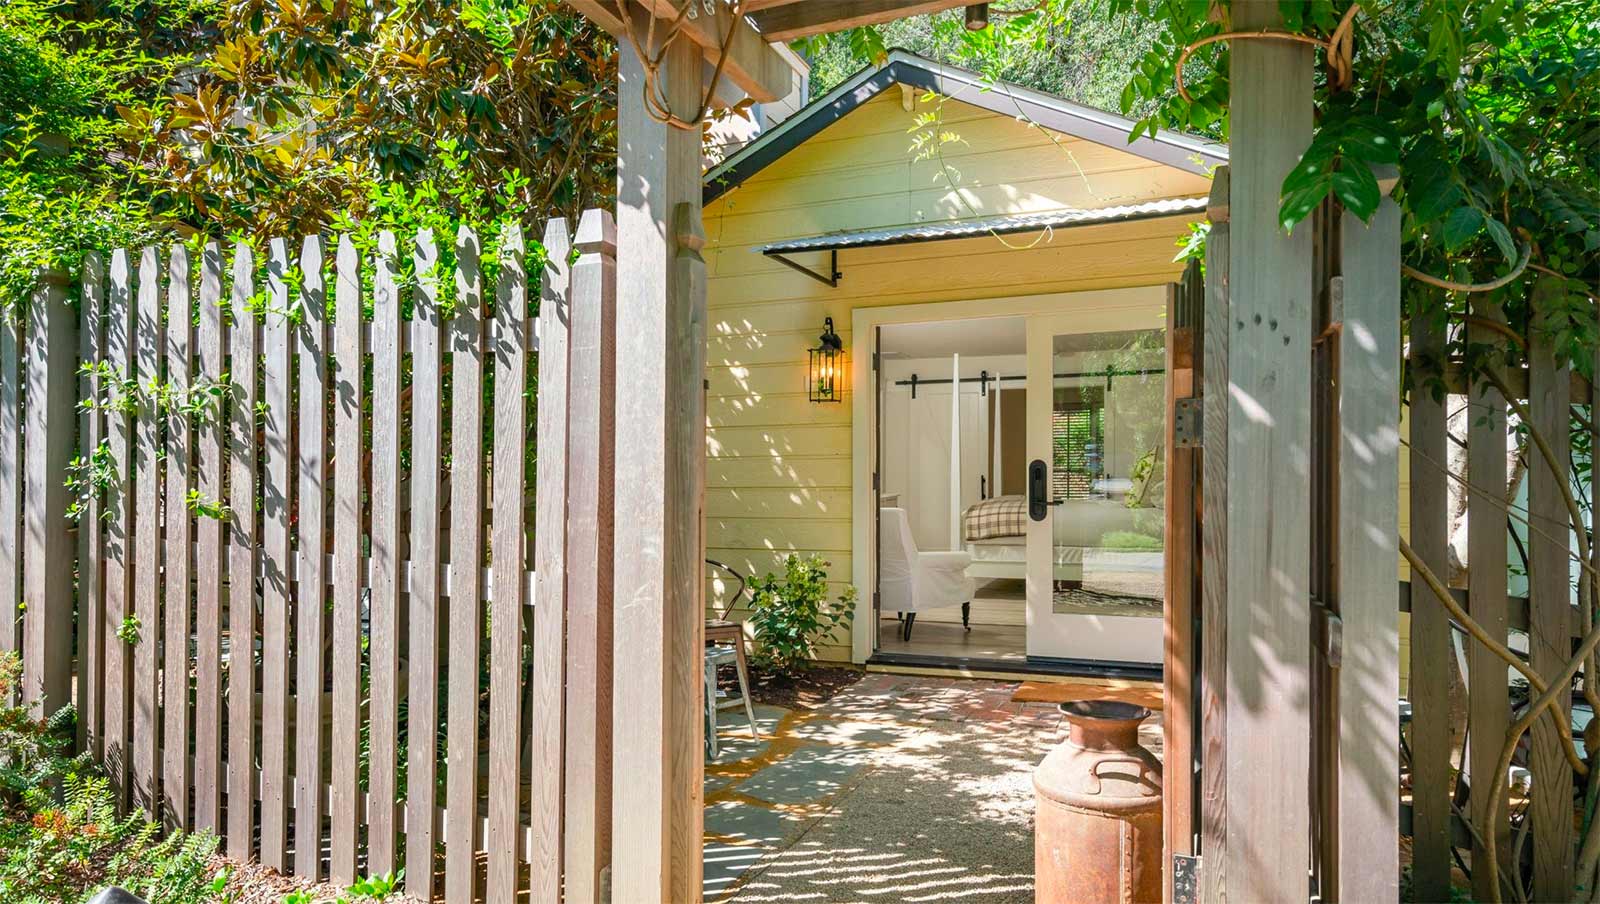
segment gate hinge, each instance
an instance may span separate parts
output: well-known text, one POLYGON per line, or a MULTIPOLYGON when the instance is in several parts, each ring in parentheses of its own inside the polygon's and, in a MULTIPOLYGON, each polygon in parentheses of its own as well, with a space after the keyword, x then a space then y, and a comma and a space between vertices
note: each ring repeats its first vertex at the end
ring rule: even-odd
POLYGON ((1175 399, 1173 411, 1173 425, 1175 446, 1179 448, 1200 448, 1203 443, 1203 413, 1202 400, 1197 397, 1175 399))
POLYGON ((1313 597, 1312 602, 1313 611, 1322 624, 1323 650, 1328 666, 1335 669, 1342 667, 1343 640, 1342 617, 1319 599, 1313 597))
POLYGON ((1195 855, 1176 854, 1172 854, 1172 872, 1173 904, 1198 904, 1199 898, 1200 873, 1202 866, 1202 857, 1195 855))

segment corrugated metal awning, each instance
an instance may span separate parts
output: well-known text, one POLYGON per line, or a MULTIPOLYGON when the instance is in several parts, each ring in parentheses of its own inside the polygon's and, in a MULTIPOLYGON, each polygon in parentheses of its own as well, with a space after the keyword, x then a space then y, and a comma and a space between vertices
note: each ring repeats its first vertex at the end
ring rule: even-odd
POLYGON ((839 232, 759 246, 756 250, 767 255, 810 251, 868 247, 976 237, 988 234, 1004 235, 1133 220, 1204 211, 1208 202, 1205 197, 1155 201, 1132 205, 1092 209, 1076 209, 960 220, 940 221, 876 229, 839 232))
POLYGON ((755 250, 826 284, 836 287, 840 274, 837 267, 837 253, 842 250, 979 237, 986 235, 1010 235, 1204 212, 1207 198, 1195 197, 1093 209, 1076 209, 923 223, 884 228, 838 232, 758 246, 755 250), (787 258, 791 253, 832 251, 829 275, 824 275, 787 258))

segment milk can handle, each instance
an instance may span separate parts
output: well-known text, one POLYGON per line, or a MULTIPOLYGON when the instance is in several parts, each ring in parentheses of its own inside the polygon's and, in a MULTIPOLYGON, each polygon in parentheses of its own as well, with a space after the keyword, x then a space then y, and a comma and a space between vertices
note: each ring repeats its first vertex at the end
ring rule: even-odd
POLYGON ((1090 795, 1099 795, 1102 790, 1102 778, 1100 774, 1101 767, 1113 764, 1131 764, 1139 767, 1139 778, 1144 778, 1149 769, 1148 765, 1143 759, 1132 756, 1116 756, 1099 760, 1091 765, 1089 772, 1095 781, 1093 787, 1085 792, 1090 795))

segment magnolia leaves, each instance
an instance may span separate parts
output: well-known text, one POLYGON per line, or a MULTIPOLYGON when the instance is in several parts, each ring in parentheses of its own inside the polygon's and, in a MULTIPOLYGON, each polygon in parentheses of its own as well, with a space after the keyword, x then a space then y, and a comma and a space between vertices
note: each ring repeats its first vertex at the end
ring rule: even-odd
POLYGON ((1389 124, 1373 116, 1357 116, 1327 123, 1317 133, 1311 145, 1285 179, 1281 191, 1279 222, 1289 232, 1332 193, 1344 207, 1366 221, 1375 213, 1382 199, 1382 192, 1373 171, 1373 166, 1397 164, 1399 159, 1398 139, 1389 124))

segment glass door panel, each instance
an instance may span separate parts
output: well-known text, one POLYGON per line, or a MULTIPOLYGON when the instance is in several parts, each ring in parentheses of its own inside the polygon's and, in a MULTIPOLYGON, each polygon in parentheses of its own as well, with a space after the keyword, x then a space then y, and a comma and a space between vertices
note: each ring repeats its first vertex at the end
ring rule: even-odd
POLYGON ((1166 428, 1164 346, 1159 307, 1143 307, 1039 317, 1030 324, 1028 356, 1028 426, 1030 462, 1047 478, 1030 487, 1027 648, 1029 657, 1147 663, 1160 662, 1164 587, 1164 532, 1163 453, 1166 428))

